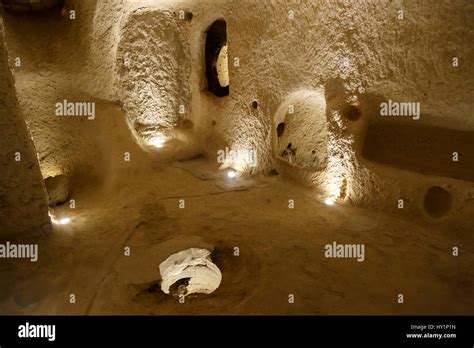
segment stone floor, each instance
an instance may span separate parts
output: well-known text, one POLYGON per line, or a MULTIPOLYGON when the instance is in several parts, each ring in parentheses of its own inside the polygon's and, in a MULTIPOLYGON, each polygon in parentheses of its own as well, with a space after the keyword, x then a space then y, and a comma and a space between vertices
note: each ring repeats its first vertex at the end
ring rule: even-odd
POLYGON ((474 250, 460 249, 459 257, 452 256, 452 247, 458 243, 461 233, 451 234, 446 229, 372 211, 341 205, 328 206, 317 200, 311 190, 283 181, 277 176, 230 179, 217 170, 217 164, 204 158, 159 165, 130 141, 114 147, 117 157, 125 147, 131 149, 133 162, 114 165, 107 181, 86 180, 87 176, 77 179, 72 194, 76 202, 76 209, 57 208, 52 212, 58 217, 71 217, 71 224, 55 226, 54 235, 39 238, 39 262, 8 261, 0 263, 0 312, 7 314, 152 314, 156 315, 211 314, 322 314, 468 314, 474 311, 474 250), (159 264, 171 254, 190 247, 203 247, 212 250, 213 261, 221 269, 223 279, 220 287, 210 295, 187 296, 184 304, 161 291, 159 285, 159 264), (365 244, 365 261, 359 262, 353 258, 325 258, 325 245, 334 243, 365 244), (292 210, 287 206, 290 199, 296 203, 292 210), (398 303, 398 294, 403 294, 404 303, 398 303), (130 256, 124 255, 126 247, 130 248, 130 256), (70 303, 71 294, 75 295, 75 303, 70 303), (289 303, 290 294, 294 296, 294 303, 289 303))

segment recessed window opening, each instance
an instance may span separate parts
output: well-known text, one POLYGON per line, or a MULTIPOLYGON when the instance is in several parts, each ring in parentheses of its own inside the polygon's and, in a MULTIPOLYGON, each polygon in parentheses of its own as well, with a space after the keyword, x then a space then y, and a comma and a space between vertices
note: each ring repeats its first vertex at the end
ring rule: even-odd
POLYGON ((208 86, 208 91, 219 97, 221 97, 229 95, 229 77, 227 51, 227 43, 226 24, 225 20, 217 20, 208 28, 207 32, 205 48, 206 75, 208 86))

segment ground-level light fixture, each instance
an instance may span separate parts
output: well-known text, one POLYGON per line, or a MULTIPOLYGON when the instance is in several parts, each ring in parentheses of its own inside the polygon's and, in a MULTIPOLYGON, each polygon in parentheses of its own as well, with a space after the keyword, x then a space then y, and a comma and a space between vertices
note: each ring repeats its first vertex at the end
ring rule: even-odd
POLYGON ((149 144, 157 148, 163 148, 163 147, 165 143, 165 139, 162 137, 154 137, 156 138, 152 138, 149 142, 149 144))
POLYGON ((326 198, 324 201, 325 204, 329 206, 335 205, 333 204, 335 203, 334 199, 330 198, 326 198))
POLYGON ((237 176, 237 172, 233 169, 229 169, 231 170, 228 170, 227 175, 229 178, 235 178, 237 176))
POLYGON ((71 221, 72 220, 68 217, 65 217, 58 219, 55 217, 49 212, 48 214, 50 218, 52 223, 58 225, 65 225, 70 223, 71 221))

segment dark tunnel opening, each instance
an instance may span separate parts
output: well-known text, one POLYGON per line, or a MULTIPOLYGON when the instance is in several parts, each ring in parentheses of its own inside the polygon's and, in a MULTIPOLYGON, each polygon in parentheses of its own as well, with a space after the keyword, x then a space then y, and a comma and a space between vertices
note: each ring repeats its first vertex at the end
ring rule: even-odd
POLYGON ((217 20, 208 28, 207 33, 205 48, 206 75, 208 86, 208 91, 219 97, 223 97, 229 95, 228 77, 223 75, 227 75, 227 57, 226 48, 227 42, 226 21, 221 19, 222 20, 217 20), (219 77, 219 63, 223 69, 219 77))

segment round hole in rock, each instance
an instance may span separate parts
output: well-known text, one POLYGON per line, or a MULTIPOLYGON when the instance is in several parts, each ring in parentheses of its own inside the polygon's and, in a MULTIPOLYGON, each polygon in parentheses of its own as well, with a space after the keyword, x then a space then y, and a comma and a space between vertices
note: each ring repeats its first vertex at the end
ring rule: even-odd
POLYGON ((194 124, 193 124, 192 120, 188 119, 181 119, 178 124, 180 128, 187 129, 193 128, 194 124))
POLYGON ((450 210, 452 202, 452 198, 449 192, 438 186, 434 186, 429 188, 425 196, 424 201, 424 209, 430 216, 438 218, 443 216, 450 210))
POLYGON ((257 109, 258 107, 258 103, 255 99, 251 104, 252 108, 257 109))
POLYGON ((285 129, 285 123, 283 122, 279 124, 278 123, 277 130, 277 136, 280 137, 280 136, 284 134, 283 133, 285 129))
POLYGON ((187 287, 189 283, 190 278, 182 278, 177 281, 169 287, 169 292, 172 296, 177 297, 186 296, 188 292, 187 291, 187 287))
POLYGON ((275 176, 279 175, 278 171, 275 169, 271 169, 269 173, 270 176, 275 176))
POLYGON ((212 261, 210 257, 211 252, 207 249, 195 248, 190 248, 171 255, 164 261, 160 264, 159 268, 161 276, 161 288, 164 293, 177 297, 185 296, 196 293, 210 294, 218 288, 221 282, 222 276, 220 270, 212 261))
POLYGON ((360 119, 361 115, 360 109, 358 107, 351 105, 348 108, 346 113, 345 114, 347 119, 351 120, 352 121, 356 121, 360 119))

